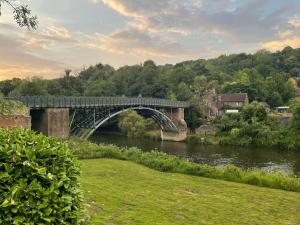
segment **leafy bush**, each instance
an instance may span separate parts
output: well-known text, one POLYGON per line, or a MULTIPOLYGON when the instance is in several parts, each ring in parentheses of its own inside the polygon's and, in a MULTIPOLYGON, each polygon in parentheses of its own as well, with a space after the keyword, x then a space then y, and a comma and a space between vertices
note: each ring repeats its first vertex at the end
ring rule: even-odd
POLYGON ((299 104, 295 106, 294 106, 293 110, 293 114, 292 127, 299 132, 300 132, 300 104, 299 104))
POLYGON ((66 144, 54 138, 48 138, 42 135, 38 135, 28 130, 7 129, 0 129, 0 224, 17 224, 26 224, 30 225, 41 224, 78 224, 80 217, 82 197, 79 181, 80 173, 80 169, 75 159, 69 150, 66 144))
POLYGON ((266 187, 286 190, 291 191, 300 192, 300 180, 289 176, 278 173, 269 173, 258 170, 243 170, 233 165, 230 165, 223 169, 221 169, 211 166, 201 164, 193 163, 165 153, 155 151, 149 152, 143 152, 137 148, 128 148, 121 149, 116 146, 111 145, 107 146, 93 144, 86 141, 79 141, 79 145, 76 145, 76 138, 68 142, 72 142, 71 146, 78 146, 74 152, 80 158, 86 158, 86 155, 96 158, 111 158, 127 160, 137 163, 162 172, 169 172, 186 174, 230 181, 266 187), (81 154, 81 149, 85 153, 81 154))
POLYGON ((133 111, 128 111, 121 114, 120 117, 119 121, 118 126, 122 132, 123 133, 127 136, 130 137, 143 137, 145 131, 146 125, 145 119, 136 112, 137 111, 131 110, 133 111))
POLYGON ((264 107, 260 104, 256 102, 252 102, 252 103, 243 107, 241 114, 244 121, 251 123, 254 117, 257 121, 261 122, 266 120, 267 118, 267 113, 264 107))
POLYGON ((104 145, 106 146, 101 145, 97 145, 87 141, 86 140, 73 137, 68 140, 68 143, 69 147, 76 156, 80 159, 84 159, 103 158, 107 158, 124 159, 124 157, 122 153, 118 147, 114 145, 104 145))
POLYGON ((151 140, 152 140, 156 141, 161 140, 161 135, 159 131, 146 131, 144 134, 144 138, 151 140))
POLYGON ((0 116, 5 117, 9 117, 17 115, 27 115, 28 113, 28 108, 20 102, 8 100, 6 100, 0 97, 0 116))

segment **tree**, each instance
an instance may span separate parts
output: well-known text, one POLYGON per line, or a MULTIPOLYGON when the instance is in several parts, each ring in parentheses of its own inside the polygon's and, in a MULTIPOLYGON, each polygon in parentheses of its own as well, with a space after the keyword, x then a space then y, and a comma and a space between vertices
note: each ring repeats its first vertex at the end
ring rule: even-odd
POLYGON ((11 92, 21 84, 22 80, 18 78, 14 78, 11 80, 5 80, 0 82, 0 91, 5 95, 3 96, 8 96, 11 92))
POLYGON ((10 93, 10 95, 15 96, 23 95, 26 96, 41 96, 48 95, 48 93, 46 87, 46 82, 48 81, 42 80, 43 79, 37 77, 33 77, 32 79, 23 80, 19 86, 10 93))
POLYGON ((144 134, 146 127, 145 119, 141 116, 135 111, 127 111, 129 112, 122 113, 120 116, 119 122, 118 125, 121 131, 129 137, 142 137, 144 134))
POLYGON ((296 104, 298 105, 294 106, 293 111, 293 113, 292 126, 295 130, 300 131, 300 104, 296 104))
POLYGON ((0 0, 0 17, 3 3, 6 4, 12 8, 13 10, 14 19, 20 27, 26 27, 30 30, 33 29, 33 30, 37 29, 38 22, 37 17, 38 16, 33 16, 31 15, 31 11, 27 5, 20 4, 19 1, 11 0, 0 0))
POLYGON ((251 123, 255 120, 259 122, 262 122, 266 120, 267 118, 267 113, 264 107, 260 104, 256 102, 252 102, 252 103, 248 105, 243 108, 241 113, 243 120, 249 123, 251 123))
POLYGON ((177 100, 182 101, 187 101, 191 99, 193 95, 193 94, 187 84, 183 82, 181 82, 177 87, 177 88, 176 92, 177 100))
POLYGON ((198 128, 201 124, 202 120, 201 119, 201 111, 196 107, 195 106, 191 106, 188 110, 186 116, 185 115, 185 120, 188 126, 191 130, 193 133, 197 127, 198 128))

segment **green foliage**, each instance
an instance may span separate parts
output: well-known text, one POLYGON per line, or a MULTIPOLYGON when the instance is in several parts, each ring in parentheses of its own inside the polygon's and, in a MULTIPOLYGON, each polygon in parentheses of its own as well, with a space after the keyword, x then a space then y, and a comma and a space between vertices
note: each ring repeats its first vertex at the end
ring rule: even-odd
POLYGON ((37 135, 31 131, 25 130, 9 129, 11 130, 0 129, 0 224, 6 225, 15 224, 33 224, 78 224, 80 219, 82 196, 79 183, 80 169, 75 159, 68 149, 67 145, 54 138, 48 138, 42 135, 37 135))
POLYGON ((280 125, 279 123, 280 117, 276 117, 268 116, 263 106, 255 102, 246 106, 245 106, 240 114, 234 114, 226 116, 215 121, 216 124, 221 132, 217 135, 218 143, 224 145, 251 146, 257 146, 276 147, 282 149, 289 149, 298 150, 300 149, 299 120, 299 103, 293 102, 290 103, 294 113, 292 123, 287 125, 280 125))
POLYGON ((190 89, 186 83, 182 82, 177 86, 176 92, 176 96, 177 100, 182 101, 187 101, 192 98, 192 94, 193 95, 190 89))
POLYGON ((6 100, 2 98, 0 98, 0 116, 5 117, 10 117, 18 115, 27 115, 28 113, 28 109, 26 106, 19 102, 15 101, 6 100))
POLYGON ((141 116, 135 111, 128 111, 126 112, 121 114, 120 116, 118 125, 121 131, 122 132, 129 137, 143 137, 145 130, 146 126, 144 118, 141 116))
POLYGON ((43 95, 41 96, 48 95, 48 93, 46 87, 47 81, 43 80, 42 79, 37 77, 33 77, 32 79, 24 80, 20 83, 20 85, 15 88, 10 94, 10 95, 14 96, 18 96, 23 95, 28 96, 43 95))
POLYGON ((161 140, 161 135, 160 131, 146 131, 144 134, 144 138, 151 140, 157 141, 161 140))
POLYGON ((299 104, 295 106, 294 105, 293 112, 292 127, 299 132, 300 132, 300 104, 299 104))
POLYGON ((69 147, 76 156, 80 159, 84 159, 103 158, 110 158, 121 159, 125 159, 118 147, 114 145, 105 145, 107 146, 97 145, 82 139, 76 138, 72 137, 74 138, 70 138, 67 142, 69 147))
POLYGON ((165 153, 155 151, 147 152, 143 152, 136 148, 122 149, 111 145, 107 146, 92 144, 86 141, 81 141, 77 144, 76 138, 68 142, 73 146, 77 146, 74 152, 79 158, 112 158, 132 161, 136 163, 140 164, 159 171, 166 172, 180 173, 211 178, 219 179, 260 186, 286 190, 291 191, 300 192, 300 180, 278 173, 269 173, 262 171, 242 170, 232 165, 230 165, 224 169, 220 169, 215 167, 189 162, 181 159, 175 156, 169 155, 165 153))
POLYGON ((241 117, 242 115, 243 120, 249 123, 250 123, 254 120, 259 121, 257 122, 262 122, 266 120, 267 118, 267 113, 264 107, 260 104, 256 102, 252 102, 251 104, 244 106, 241 112, 241 117))
POLYGON ((120 96, 137 96, 140 94, 144 97, 152 97, 194 101, 204 106, 208 104, 206 97, 208 90, 217 90, 218 93, 247 92, 250 100, 251 101, 257 101, 266 102, 273 107, 285 104, 294 97, 295 91, 290 78, 299 76, 300 66, 300 49, 291 49, 285 50, 274 53, 262 50, 254 54, 233 54, 226 56, 224 55, 214 59, 205 60, 201 59, 182 62, 175 65, 156 65, 153 61, 149 60, 142 64, 130 66, 124 66, 116 70, 113 67, 99 63, 93 66, 86 67, 76 75, 68 76, 51 80, 44 80, 38 79, 26 80, 14 79, 0 82, 0 90, 6 96, 10 94, 19 95, 57 95, 120 96))
POLYGON ((187 111, 187 112, 185 116, 185 120, 189 128, 193 131, 195 131, 195 129, 199 127, 202 123, 201 119, 202 115, 200 110, 196 107, 195 106, 191 106, 187 111))

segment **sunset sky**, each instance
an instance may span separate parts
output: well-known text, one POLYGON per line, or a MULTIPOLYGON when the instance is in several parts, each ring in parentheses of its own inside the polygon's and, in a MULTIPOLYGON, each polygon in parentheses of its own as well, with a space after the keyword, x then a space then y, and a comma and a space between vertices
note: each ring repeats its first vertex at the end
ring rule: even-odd
POLYGON ((141 63, 148 59, 152 59, 158 64, 173 63, 193 59, 214 57, 224 54, 245 52, 251 53, 263 48, 273 51, 279 50, 288 45, 295 48, 300 46, 300 0, 294 0, 31 0, 25 1, 39 18, 39 28, 33 32, 17 26, 13 19, 11 8, 4 5, 0 19, 0 80, 19 77, 41 76, 45 78, 60 77, 65 69, 70 68, 74 71, 78 71, 84 67, 98 63, 109 64, 117 68, 126 64, 131 65, 141 63))

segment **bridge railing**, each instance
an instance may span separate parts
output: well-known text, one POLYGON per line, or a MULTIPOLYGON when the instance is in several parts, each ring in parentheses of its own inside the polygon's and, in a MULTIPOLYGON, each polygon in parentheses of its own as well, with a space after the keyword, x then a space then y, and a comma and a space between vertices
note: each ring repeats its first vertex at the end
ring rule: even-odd
POLYGON ((63 97, 51 96, 19 96, 17 97, 8 97, 7 99, 20 101, 26 105, 31 108, 71 108, 94 107, 98 107, 121 106, 147 106, 158 107, 181 108, 185 108, 189 107, 189 103, 180 101, 173 101, 165 99, 152 98, 132 97, 67 97, 61 96, 63 97))

